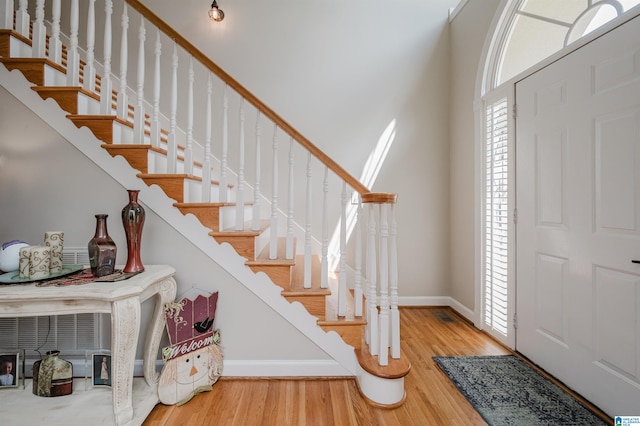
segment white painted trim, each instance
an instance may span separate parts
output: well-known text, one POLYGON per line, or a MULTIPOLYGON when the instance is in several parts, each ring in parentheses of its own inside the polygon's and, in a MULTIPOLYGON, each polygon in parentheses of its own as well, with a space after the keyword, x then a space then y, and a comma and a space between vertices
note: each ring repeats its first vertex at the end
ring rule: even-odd
POLYGON ((470 0, 461 0, 455 8, 450 8, 449 11, 449 22, 451 23, 469 1, 470 0))
POLYGON ((353 377, 353 374, 343 368, 340 364, 333 360, 224 360, 224 365, 222 373, 223 377, 353 377))
POLYGON ((369 399, 379 404, 391 406, 396 405, 405 399, 404 377, 393 379, 382 378, 373 375, 367 372, 358 365, 358 373, 357 378, 360 391, 369 399))
MULTIPOLYGON (((306 377, 352 377, 354 376, 337 362, 333 360, 319 360, 223 360, 222 377, 257 377, 261 378, 306 377)), ((143 377, 143 360, 135 360, 134 369, 134 376, 139 377, 143 377)), ((162 360, 156 360, 156 371, 160 372, 165 364, 162 360)), ((83 363, 82 366, 81 375, 85 375, 83 363)), ((74 375, 76 372, 76 365, 74 362, 74 375)))
POLYGON ((451 300, 450 296, 406 296, 402 297, 399 297, 399 306, 450 306, 451 300))
POLYGON ((441 296, 437 297, 399 297, 399 306, 404 307, 442 307, 440 306, 450 307, 469 321, 473 322, 476 327, 479 322, 479 314, 475 311, 467 307, 452 297, 446 296, 441 296))

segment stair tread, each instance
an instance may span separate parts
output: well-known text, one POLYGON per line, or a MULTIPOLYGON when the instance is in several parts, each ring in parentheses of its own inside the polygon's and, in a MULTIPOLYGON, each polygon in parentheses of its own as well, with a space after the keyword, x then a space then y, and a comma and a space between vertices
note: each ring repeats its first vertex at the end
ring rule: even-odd
POLYGON ((408 358, 401 349, 400 359, 395 359, 389 356, 389 362, 387 366, 380 366, 378 362, 378 356, 370 354, 366 345, 363 344, 361 349, 356 349, 355 351, 359 364, 364 370, 373 375, 381 378, 390 379, 396 379, 404 377, 411 371, 411 364, 408 358))
POLYGON ((166 153, 166 151, 161 148, 152 145, 146 144, 102 144, 101 147, 108 150, 135 150, 144 149, 154 151, 160 153, 166 153))
POLYGON ((79 86, 36 86, 31 88, 37 92, 76 92, 81 93, 94 99, 99 100, 99 96, 98 95, 79 86))
POLYGON ((58 64, 52 61, 47 58, 34 58, 22 57, 18 58, 10 57, 0 57, 0 62, 7 64, 18 64, 22 63, 29 64, 40 64, 47 65, 58 70, 62 72, 66 72, 65 68, 58 64))
POLYGON ((149 173, 145 174, 141 173, 136 176, 145 179, 147 178, 152 179, 161 179, 159 180, 165 179, 169 180, 170 179, 184 179, 200 181, 203 179, 201 177, 184 173, 166 174, 154 174, 156 173, 150 174, 149 173))

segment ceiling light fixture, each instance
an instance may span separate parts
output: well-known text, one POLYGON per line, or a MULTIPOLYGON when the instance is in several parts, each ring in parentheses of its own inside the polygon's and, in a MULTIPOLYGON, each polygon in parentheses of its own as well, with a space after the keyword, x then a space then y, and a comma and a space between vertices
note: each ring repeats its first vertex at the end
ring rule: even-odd
POLYGON ((212 21, 221 22, 224 18, 224 12, 218 7, 217 2, 216 0, 213 0, 213 3, 211 4, 211 8, 208 13, 209 17, 212 21))

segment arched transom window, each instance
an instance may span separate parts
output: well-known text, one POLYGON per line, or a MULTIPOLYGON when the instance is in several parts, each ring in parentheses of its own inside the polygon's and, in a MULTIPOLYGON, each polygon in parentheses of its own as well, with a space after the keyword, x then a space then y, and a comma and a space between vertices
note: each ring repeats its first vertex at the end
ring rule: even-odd
POLYGON ((619 17, 640 3, 640 0, 520 0, 512 3, 509 7, 509 13, 504 22, 502 42, 498 45, 496 50, 499 54, 493 82, 489 87, 496 87, 507 81, 519 73, 566 47, 605 24, 619 17))

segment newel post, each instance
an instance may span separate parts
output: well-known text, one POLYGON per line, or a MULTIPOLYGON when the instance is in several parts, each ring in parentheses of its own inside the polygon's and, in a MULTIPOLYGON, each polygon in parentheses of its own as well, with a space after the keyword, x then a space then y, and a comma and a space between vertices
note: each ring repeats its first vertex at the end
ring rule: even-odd
POLYGON ((371 354, 378 355, 378 361, 380 365, 388 365, 389 351, 392 358, 399 358, 400 350, 400 332, 398 306, 397 235, 397 225, 395 217, 395 206, 397 199, 397 194, 385 193, 367 193, 362 195, 362 203, 366 205, 370 211, 367 236, 367 289, 365 293, 367 310, 367 320, 370 325, 368 332, 367 340, 371 354))

